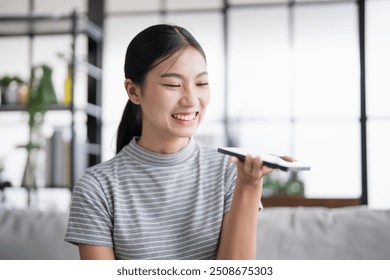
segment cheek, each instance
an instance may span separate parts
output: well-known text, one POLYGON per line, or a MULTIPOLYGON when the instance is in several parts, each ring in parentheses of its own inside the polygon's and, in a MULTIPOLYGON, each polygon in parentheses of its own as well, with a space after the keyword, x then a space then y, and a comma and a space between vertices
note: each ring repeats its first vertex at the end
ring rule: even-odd
POLYGON ((201 101, 203 107, 206 108, 210 100, 210 92, 208 92, 206 93, 200 97, 200 101, 201 101))
POLYGON ((142 95, 142 99, 141 108, 142 106, 146 109, 154 112, 154 114, 164 111, 164 108, 169 107, 170 101, 169 95, 165 92, 162 92, 157 86, 153 85, 154 86, 148 85, 148 87, 145 87, 143 92, 142 95))
POLYGON ((163 96, 157 94, 150 100, 149 101, 148 106, 148 110, 150 114, 154 116, 159 121, 165 121, 165 120, 170 118, 172 111, 173 107, 174 108, 178 101, 171 95, 166 94, 163 96))
POLYGON ((167 100, 162 100, 154 99, 156 100, 152 100, 146 104, 144 102, 145 109, 151 114, 156 116, 159 115, 161 116, 166 114, 170 107, 168 102, 165 101, 167 100))

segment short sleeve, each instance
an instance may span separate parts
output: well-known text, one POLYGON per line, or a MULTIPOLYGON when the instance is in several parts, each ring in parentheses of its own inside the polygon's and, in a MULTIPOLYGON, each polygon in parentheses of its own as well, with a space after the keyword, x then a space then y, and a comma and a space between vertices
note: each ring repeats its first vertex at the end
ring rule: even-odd
POLYGON ((65 237, 65 241, 75 244, 86 244, 113 247, 113 240, 112 236, 113 230, 113 220, 109 209, 109 205, 99 182, 92 174, 86 172, 78 182, 73 190, 72 199, 67 230, 65 237))
POLYGON ((233 163, 229 163, 226 174, 225 179, 225 189, 224 208, 224 214, 230 211, 231 206, 233 197, 234 190, 236 182, 236 177, 237 169, 235 164, 233 163))

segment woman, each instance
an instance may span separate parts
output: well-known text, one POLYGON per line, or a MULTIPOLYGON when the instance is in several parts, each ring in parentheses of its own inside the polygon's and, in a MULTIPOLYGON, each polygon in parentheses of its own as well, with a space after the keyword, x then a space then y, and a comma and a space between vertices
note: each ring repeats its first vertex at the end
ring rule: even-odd
POLYGON ((125 62, 125 88, 129 98, 118 130, 117 153, 113 159, 88 169, 74 189, 66 240, 78 245, 81 259, 256 259, 256 239, 257 217, 262 191, 262 178, 273 170, 263 165, 259 157, 247 157, 245 162, 219 154, 216 150, 196 142, 192 137, 204 116, 209 100, 209 90, 206 57, 200 45, 186 29, 171 25, 156 25, 148 28, 137 35, 128 46, 125 62))

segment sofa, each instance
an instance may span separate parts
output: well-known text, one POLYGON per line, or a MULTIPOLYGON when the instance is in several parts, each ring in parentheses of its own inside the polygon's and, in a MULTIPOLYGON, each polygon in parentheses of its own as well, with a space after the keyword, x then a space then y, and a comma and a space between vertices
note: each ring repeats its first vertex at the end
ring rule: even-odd
MULTIPOLYGON (((320 207, 287 207, 265 208, 259 214, 257 245, 257 259, 299 259, 303 260, 320 259, 390 259, 390 210, 373 210, 363 206, 348 207, 331 209, 320 207)), ((70 260, 79 258, 77 247, 63 241, 68 217, 68 213, 64 211, 52 211, 13 209, 0 209, 0 259, 40 259, 44 260, 55 259, 66 259, 70 260)))
POLYGON ((361 259, 370 260, 383 259, 390 260, 390 210, 374 210, 364 206, 352 206, 339 208, 310 207, 274 208, 265 208, 259 216, 257 244, 257 259, 283 259, 324 260, 361 259))
POLYGON ((0 259, 16 260, 20 259, 27 260, 70 260, 79 258, 77 247, 64 241, 64 237, 68 218, 68 213, 63 211, 48 211, 29 209, 0 209, 0 259))

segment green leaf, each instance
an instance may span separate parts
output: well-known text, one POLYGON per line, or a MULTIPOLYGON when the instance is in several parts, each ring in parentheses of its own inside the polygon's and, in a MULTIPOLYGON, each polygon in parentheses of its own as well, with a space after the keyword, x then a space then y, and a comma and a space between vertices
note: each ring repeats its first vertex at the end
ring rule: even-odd
POLYGON ((49 104, 53 104, 57 102, 55 93, 54 88, 52 82, 52 71, 50 67, 46 65, 41 65, 33 68, 31 72, 30 84, 30 88, 29 93, 27 104, 27 110, 29 114, 29 126, 33 127, 37 124, 43 122, 44 115, 48 109, 49 104))

